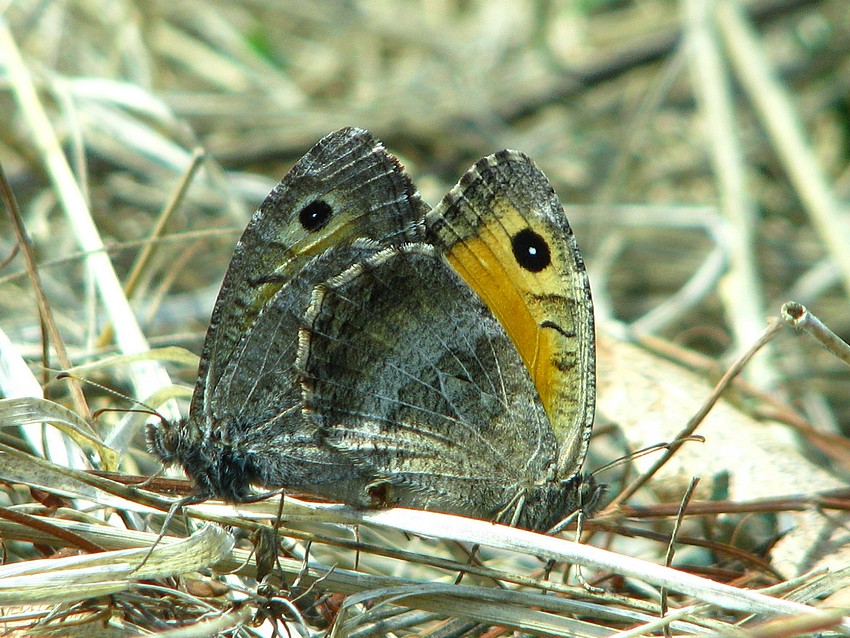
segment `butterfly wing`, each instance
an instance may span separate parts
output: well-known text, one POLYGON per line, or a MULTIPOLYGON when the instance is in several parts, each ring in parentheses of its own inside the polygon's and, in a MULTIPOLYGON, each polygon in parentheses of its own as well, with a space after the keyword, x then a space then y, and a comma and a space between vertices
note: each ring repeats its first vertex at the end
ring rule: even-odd
POLYGON ((353 505, 396 505, 495 518, 527 489, 554 477, 557 445, 530 377, 508 336, 480 299, 427 244, 410 244, 399 249, 387 248, 316 288, 300 336, 298 366, 304 376, 304 411, 327 443, 371 480, 353 505))
POLYGON ((236 502, 249 498, 251 482, 270 487, 304 487, 317 478, 331 482, 342 472, 331 450, 324 449, 299 415, 300 389, 293 369, 298 327, 313 287, 379 247, 418 237, 426 207, 398 161, 366 131, 349 127, 326 136, 307 152, 261 204, 241 237, 217 298, 206 337, 188 419, 175 424, 163 424, 148 429, 149 448, 165 463, 180 463, 194 482, 197 500, 217 495, 236 502), (373 244, 353 245, 364 238, 373 244))
MULTIPOLYGON (((327 135, 305 154, 271 192, 255 213, 238 243, 215 304, 201 359, 201 365, 190 412, 225 415, 231 405, 234 392, 218 388, 218 383, 228 369, 233 372, 234 354, 245 346, 259 315, 284 286, 301 277, 319 281, 327 274, 321 269, 304 268, 318 255, 336 245, 350 243, 354 238, 365 237, 390 245, 417 236, 416 223, 427 208, 398 160, 364 129, 346 128, 327 135)), ((295 340, 294 330, 278 338, 295 340)), ((251 369, 240 369, 239 374, 252 375, 251 369)), ((296 286, 300 295, 310 287, 296 286)))
POLYGON ((426 215, 427 236, 458 273, 481 297, 511 338, 532 378, 559 443, 559 475, 563 480, 578 474, 585 457, 594 415, 595 397, 595 353, 593 311, 589 282, 579 249, 562 207, 547 178, 528 156, 514 151, 502 151, 478 161, 433 211, 426 215))

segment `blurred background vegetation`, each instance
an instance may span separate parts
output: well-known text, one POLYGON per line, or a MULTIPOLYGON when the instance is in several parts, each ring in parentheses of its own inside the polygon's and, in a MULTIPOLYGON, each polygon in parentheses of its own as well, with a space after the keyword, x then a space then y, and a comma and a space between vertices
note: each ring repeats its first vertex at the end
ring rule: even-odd
MULTIPOLYGON (((121 352, 106 330, 110 315, 85 262, 97 229, 120 281, 125 282, 146 245, 154 247, 128 298, 150 346, 181 345, 199 353, 214 299, 235 243, 252 211, 298 157, 325 133, 348 124, 370 129, 405 165, 432 206, 476 159, 505 147, 525 151, 545 170, 561 198, 589 266, 601 328, 614 334, 649 335, 698 351, 720 367, 749 346, 788 298, 803 302, 837 333, 850 338, 850 223, 846 203, 850 181, 850 14, 846 0, 446 0, 379 2, 76 0, 63 2, 15 0, 0 3, 0 160, 23 213, 46 293, 73 365, 121 352), (187 192, 159 232, 156 223, 189 166, 196 147, 207 152, 187 192), (60 148, 70 167, 71 184, 58 178, 55 159, 60 148), (81 204, 91 213, 92 229, 79 222, 81 204)), ((772 344, 745 372, 753 386, 783 395, 815 427, 840 436, 850 430, 850 396, 846 366, 808 339, 786 337, 772 344)), ((0 329, 42 378, 42 336, 36 302, 7 216, 0 225, 0 329)), ((135 438, 129 471, 155 469, 135 438)), ((172 369, 183 384, 194 383, 192 365, 172 369)), ((67 385, 50 384, 48 396, 66 401, 67 385)), ((98 380, 133 393, 122 375, 98 380)), ((95 394, 93 406, 113 405, 116 400, 95 394)))
MULTIPOLYGON (((681 287, 719 243, 732 273, 726 285, 711 278, 694 303, 649 330, 715 356, 740 351, 789 295, 807 303, 840 334, 850 331, 846 300, 850 277, 826 241, 789 162, 808 159, 785 155, 764 109, 791 109, 797 120, 775 126, 799 126, 822 178, 838 201, 848 188, 848 14, 844 2, 779 0, 739 3, 766 62, 787 91, 788 104, 757 105, 760 86, 742 86, 741 67, 761 64, 732 28, 692 15, 712 3, 658 1, 437 2, 208 2, 10 2, 3 15, 56 135, 69 160, 120 278, 124 278, 198 145, 208 151, 205 168, 168 224, 133 299, 149 340, 198 348, 214 294, 235 240, 252 210, 298 156, 323 134, 347 124, 368 128, 401 158, 433 205, 475 159, 505 146, 527 152, 544 169, 564 202, 593 274, 603 319, 638 320, 681 287)), ((11 91, 2 92, 0 155, 24 213, 52 297, 65 321, 64 337, 79 357, 91 353, 91 332, 102 320, 80 294, 86 289, 79 245, 62 211, 28 120, 11 91)), ((21 266, 12 262, 1 275, 0 324, 32 356, 41 348, 21 266)), ((849 423, 837 365, 815 348, 802 361, 774 351, 773 368, 789 379, 816 377, 843 425, 849 423)), ((14 245, 9 229, 1 233, 6 252, 14 245)))

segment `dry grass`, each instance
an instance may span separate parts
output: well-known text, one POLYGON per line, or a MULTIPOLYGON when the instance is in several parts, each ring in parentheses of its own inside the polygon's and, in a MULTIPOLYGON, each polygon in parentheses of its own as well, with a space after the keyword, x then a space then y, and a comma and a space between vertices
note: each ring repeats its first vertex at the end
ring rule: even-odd
MULTIPOLYGON (((713 372, 751 345, 787 298, 803 302, 839 335, 850 335, 850 221, 846 213, 850 127, 850 18, 844 0, 800 1, 719 2, 715 12, 703 0, 607 2, 267 2, 141 2, 0 3, 0 161, 21 208, 54 326, 46 361, 36 293, 7 216, 0 225, 0 369, 0 395, 43 398, 1 403, 0 526, 7 566, 0 568, 0 603, 7 627, 21 635, 85 633, 94 625, 101 634, 120 636, 183 626, 194 635, 270 633, 268 618, 287 619, 289 632, 362 636, 435 632, 446 617, 453 635, 483 622, 548 635, 609 635, 615 631, 784 635, 850 627, 840 612, 812 614, 826 599, 839 608, 850 562, 839 546, 820 561, 800 559, 792 574, 771 564, 768 550, 783 527, 774 512, 825 509, 840 527, 847 499, 815 496, 824 484, 784 474, 762 478, 797 498, 744 503, 712 476, 713 503, 695 503, 679 529, 675 569, 662 569, 681 492, 678 483, 648 483, 625 504, 588 523, 585 545, 433 514, 379 512, 364 515, 288 500, 279 533, 284 547, 267 588, 258 592, 250 550, 277 516, 276 499, 239 510, 208 504, 189 510, 189 520, 221 522, 188 535, 180 515, 141 568, 169 502, 86 472, 92 468, 142 476, 157 471, 140 437, 144 415, 105 413, 92 422, 91 411, 129 405, 97 389, 54 380, 56 370, 89 364, 77 372, 175 414, 194 380, 196 362, 184 349, 198 353, 218 285, 247 216, 297 157, 326 132, 347 124, 368 128, 402 158, 428 201, 434 204, 475 159, 507 146, 532 155, 557 187, 589 264, 600 323, 612 337, 599 368, 626 358, 625 334, 704 372, 713 372), (562 563, 578 563, 601 592, 561 584, 562 563), (174 197, 200 146, 207 150, 182 197, 174 197), (556 576, 545 582, 542 557, 557 560, 556 576), (475 563, 467 563, 470 543, 483 545, 475 563), (831 567, 792 580, 814 564, 831 567), (670 343, 688 346, 692 353, 671 352, 670 343)), ((846 479, 850 400, 846 366, 811 340, 787 334, 774 339, 746 368, 734 398, 740 411, 793 424, 820 469, 846 479)), ((626 373, 603 386, 592 464, 613 458, 621 420, 604 402, 626 373)), ((690 406, 676 416, 681 428, 693 414, 690 406)), ((674 373, 665 392, 681 389, 674 373)))

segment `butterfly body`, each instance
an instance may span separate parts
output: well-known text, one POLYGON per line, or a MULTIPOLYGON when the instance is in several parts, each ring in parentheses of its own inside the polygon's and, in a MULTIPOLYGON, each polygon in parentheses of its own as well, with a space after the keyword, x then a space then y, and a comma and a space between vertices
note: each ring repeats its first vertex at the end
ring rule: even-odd
POLYGON ((479 161, 432 212, 424 205, 400 165, 363 130, 344 129, 326 137, 303 158, 261 206, 240 241, 214 309, 188 419, 149 430, 149 448, 166 463, 179 463, 193 480, 198 500, 214 496, 237 502, 252 499, 252 486, 305 492, 361 508, 400 506, 462 514, 539 530, 549 529, 564 517, 595 502, 601 488, 580 473, 592 424, 594 379, 592 306, 586 272, 563 210, 545 177, 527 156, 506 150, 479 161))
POLYGON ((312 491, 315 483, 347 487, 350 481, 338 477, 347 463, 320 443, 320 433, 304 428, 300 410, 300 384, 294 367, 299 327, 313 287, 381 246, 402 243, 421 235, 421 219, 427 207, 401 166, 366 130, 349 128, 332 133, 315 145, 271 192, 253 216, 238 243, 215 304, 205 341, 188 418, 173 424, 164 423, 148 428, 148 447, 164 464, 180 464, 195 484, 195 501, 217 496, 236 503, 253 499, 251 485, 312 491), (374 245, 353 246, 354 238, 372 238, 374 245))
POLYGON ((463 514, 545 530, 581 506, 580 477, 558 478, 558 443, 531 378, 499 320, 429 243, 384 249, 317 287, 307 312, 299 346, 298 367, 304 374, 304 416, 324 437, 325 442, 372 479, 354 506, 395 505, 463 514))

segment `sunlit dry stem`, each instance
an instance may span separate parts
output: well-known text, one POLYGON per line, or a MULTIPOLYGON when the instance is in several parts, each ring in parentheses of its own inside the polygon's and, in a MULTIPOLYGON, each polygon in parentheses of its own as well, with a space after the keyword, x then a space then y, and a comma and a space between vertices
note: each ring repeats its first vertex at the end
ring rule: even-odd
POLYGON ((783 304, 781 311, 781 318, 787 324, 796 329, 802 329, 819 341, 827 350, 844 363, 850 365, 850 346, 833 332, 814 315, 810 313, 806 307, 800 303, 791 301, 783 304))
POLYGON ((678 433, 669 447, 648 471, 639 477, 613 500, 609 508, 627 500, 649 480, 673 455, 689 436, 690 437, 719 399, 721 395, 756 353, 778 333, 785 325, 781 319, 774 318, 757 341, 730 366, 696 414, 691 418, 683 430, 678 433))
MULTIPOLYGON (((699 481, 699 477, 693 477, 690 482, 688 487, 682 498, 676 518, 673 530, 668 545, 665 557, 665 565, 670 567, 675 553, 675 546, 687 506, 693 496, 694 492, 699 481)), ((666 616, 668 612, 668 588, 661 588, 661 615, 666 616)))
MULTIPOLYGON (((66 367, 70 367, 70 360, 63 340, 53 317, 52 311, 43 288, 37 266, 37 261, 32 242, 28 234, 13 192, 6 178, 2 165, 0 163, 0 194, 7 210, 16 238, 16 246, 22 253, 26 270, 35 294, 43 327, 43 338, 45 342, 49 339, 53 345, 60 363, 66 367)), ((78 414, 87 414, 89 410, 84 396, 80 387, 77 383, 72 383, 70 389, 78 414)), ((44 365, 49 365, 45 354, 44 365)))

